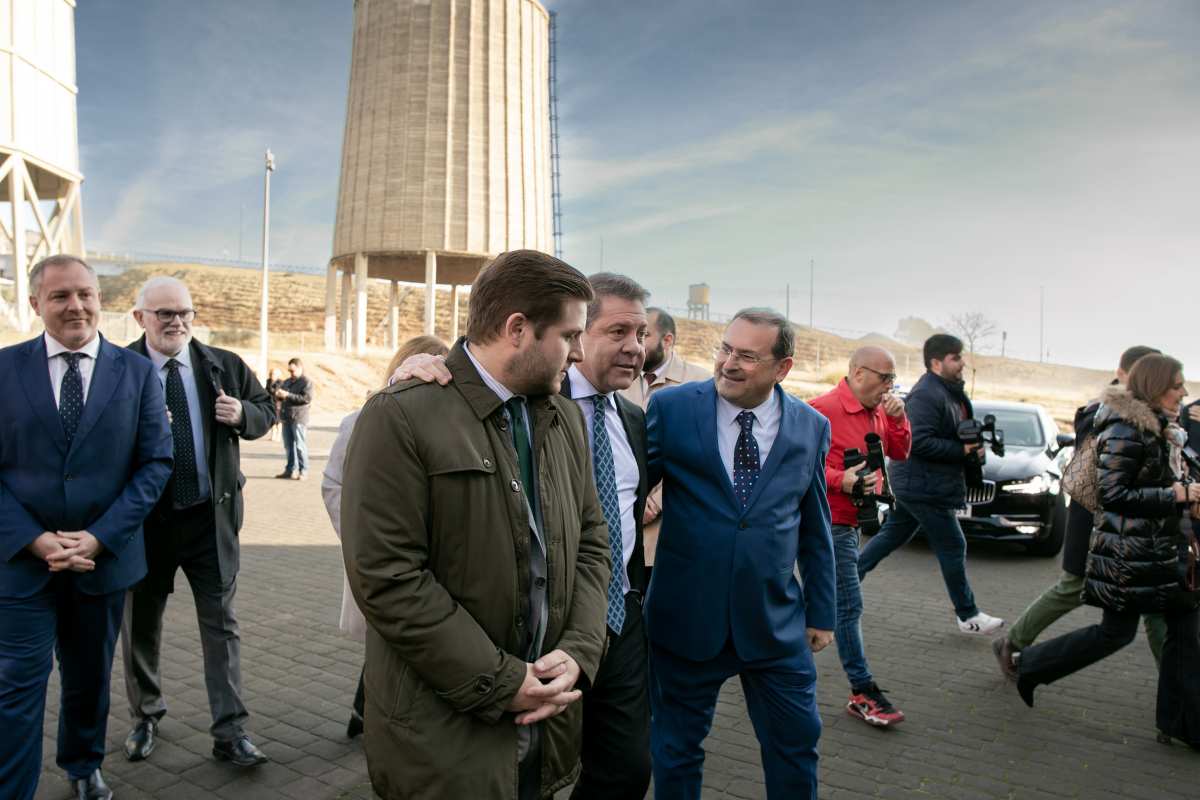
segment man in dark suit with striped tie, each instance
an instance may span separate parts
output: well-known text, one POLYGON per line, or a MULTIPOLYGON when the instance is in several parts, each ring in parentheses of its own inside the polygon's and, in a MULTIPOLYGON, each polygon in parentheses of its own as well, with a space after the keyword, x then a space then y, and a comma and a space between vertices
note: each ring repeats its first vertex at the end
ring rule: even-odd
POLYGON ((82 259, 63 255, 41 260, 30 273, 31 304, 46 325, 44 336, 0 350, 0 460, 0 791, 6 799, 28 800, 34 796, 40 774, 46 685, 56 651, 60 667, 61 693, 56 759, 82 800, 109 800, 113 797, 99 770, 105 751, 111 667, 127 589, 146 573, 142 523, 165 487, 172 467, 172 442, 163 395, 150 361, 104 340, 99 334, 100 292, 95 272, 82 259))

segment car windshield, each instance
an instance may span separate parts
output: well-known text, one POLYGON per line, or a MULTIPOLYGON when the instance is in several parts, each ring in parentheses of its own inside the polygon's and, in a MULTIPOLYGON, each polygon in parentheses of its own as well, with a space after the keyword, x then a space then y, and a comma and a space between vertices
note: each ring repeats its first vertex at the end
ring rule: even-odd
POLYGON ((985 407, 976 407, 975 418, 982 420, 987 413, 995 416, 997 429, 1004 431, 1004 441, 1007 446, 1024 447, 1045 447, 1045 440, 1037 411, 1017 409, 993 409, 985 407))

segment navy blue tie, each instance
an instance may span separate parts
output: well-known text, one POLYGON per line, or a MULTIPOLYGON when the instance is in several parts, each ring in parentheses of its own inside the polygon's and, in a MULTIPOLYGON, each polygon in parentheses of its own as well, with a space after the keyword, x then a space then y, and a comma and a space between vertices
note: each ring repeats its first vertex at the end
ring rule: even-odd
POLYGON ((192 425, 185 388, 179 371, 180 363, 172 357, 166 364, 168 370, 165 388, 167 406, 171 414, 171 424, 174 449, 174 468, 171 481, 173 503, 176 508, 186 508, 196 504, 200 496, 198 471, 192 425))
POLYGON ((605 414, 607 402, 605 395, 595 395, 593 399, 594 411, 592 426, 592 450, 596 487, 608 528, 609 535, 612 572, 608 589, 608 607, 606 619, 609 628, 616 634, 621 634, 625 617, 625 606, 623 588, 624 564, 621 520, 619 496, 611 445, 606 426, 605 414))
POLYGON ((744 509, 747 505, 760 472, 760 457, 758 444, 753 434, 753 426, 755 419, 753 412, 747 410, 739 413, 736 419, 741 429, 735 447, 733 459, 734 470, 734 486, 735 494, 744 509))
POLYGON ((65 352, 59 355, 67 362, 67 370, 61 381, 59 397, 59 412, 64 431, 69 445, 77 431, 84 404, 82 377, 79 365, 80 360, 86 354, 65 352))

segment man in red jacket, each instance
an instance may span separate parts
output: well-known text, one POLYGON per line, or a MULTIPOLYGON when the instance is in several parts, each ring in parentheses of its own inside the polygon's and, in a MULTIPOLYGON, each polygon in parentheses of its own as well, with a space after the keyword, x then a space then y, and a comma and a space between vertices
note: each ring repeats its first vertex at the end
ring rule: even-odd
POLYGON ((865 454, 867 434, 879 435, 886 457, 895 460, 907 459, 912 436, 903 401, 890 392, 896 378, 894 358, 881 347, 868 346, 857 349, 850 359, 847 377, 832 391, 811 401, 811 406, 830 420, 832 441, 826 465, 826 478, 837 567, 837 619, 835 635, 839 655, 851 686, 847 712, 873 726, 886 727, 904 721, 904 714, 893 706, 875 683, 866 661, 860 623, 863 605, 858 573, 858 559, 860 536, 859 507, 854 504, 855 489, 868 496, 880 488, 881 476, 879 471, 866 472, 866 465, 848 470, 844 469, 846 449, 854 448, 865 454))

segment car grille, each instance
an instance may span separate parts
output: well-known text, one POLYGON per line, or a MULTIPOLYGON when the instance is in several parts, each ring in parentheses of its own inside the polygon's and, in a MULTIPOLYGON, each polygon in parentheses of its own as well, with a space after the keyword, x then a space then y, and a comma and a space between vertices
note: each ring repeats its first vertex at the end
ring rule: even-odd
POLYGON ((969 505, 978 505, 991 503, 995 499, 996 493, 996 483, 993 481, 985 480, 982 488, 967 487, 966 502, 969 505))

